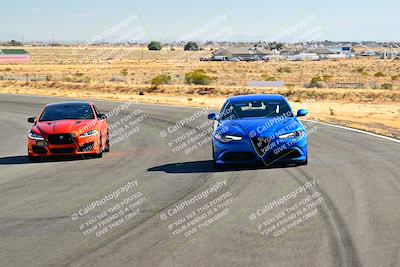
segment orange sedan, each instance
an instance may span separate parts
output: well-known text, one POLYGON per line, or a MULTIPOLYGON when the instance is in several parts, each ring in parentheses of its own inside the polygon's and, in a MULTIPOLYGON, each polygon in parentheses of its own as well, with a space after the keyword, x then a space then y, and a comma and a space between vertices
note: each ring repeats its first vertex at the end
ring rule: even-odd
POLYGON ((79 155, 91 155, 95 157, 102 157, 102 153, 110 150, 108 127, 105 115, 100 113, 92 102, 63 102, 65 103, 50 104, 46 105, 38 117, 29 117, 27 122, 34 123, 28 135, 28 157, 32 161, 47 157, 54 156, 79 155))

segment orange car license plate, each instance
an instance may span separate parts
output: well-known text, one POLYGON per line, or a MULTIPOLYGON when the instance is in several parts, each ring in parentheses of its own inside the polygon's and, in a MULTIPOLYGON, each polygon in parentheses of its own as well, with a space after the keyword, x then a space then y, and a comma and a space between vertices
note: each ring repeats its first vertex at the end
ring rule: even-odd
POLYGON ((47 142, 45 141, 36 141, 36 145, 39 146, 47 146, 47 142))

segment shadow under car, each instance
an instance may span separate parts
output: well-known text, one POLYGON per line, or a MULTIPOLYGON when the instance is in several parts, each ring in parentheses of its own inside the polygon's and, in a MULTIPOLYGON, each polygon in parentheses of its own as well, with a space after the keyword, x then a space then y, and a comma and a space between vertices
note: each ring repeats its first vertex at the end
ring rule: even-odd
POLYGON ((212 160, 205 160, 203 161, 197 161, 177 163, 171 163, 153 167, 148 169, 149 172, 162 171, 168 173, 213 173, 218 172, 237 171, 241 171, 262 169, 285 168, 295 167, 297 165, 291 164, 275 164, 267 165, 262 163, 256 164, 227 165, 226 166, 215 168, 212 160))
POLYGON ((77 155, 75 156, 56 156, 44 157, 40 158, 37 160, 29 160, 28 156, 14 156, 4 157, 0 158, 0 165, 10 165, 29 164, 35 164, 43 162, 53 162, 72 161, 76 161, 88 159, 93 158, 88 156, 83 157, 82 155, 77 155))

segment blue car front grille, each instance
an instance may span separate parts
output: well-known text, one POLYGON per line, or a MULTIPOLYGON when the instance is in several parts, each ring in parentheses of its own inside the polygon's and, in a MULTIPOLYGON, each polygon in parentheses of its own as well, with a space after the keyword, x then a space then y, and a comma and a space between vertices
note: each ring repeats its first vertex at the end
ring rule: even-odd
POLYGON ((270 138, 266 137, 253 137, 255 138, 251 138, 251 141, 254 149, 258 156, 263 157, 268 153, 271 140, 270 138))

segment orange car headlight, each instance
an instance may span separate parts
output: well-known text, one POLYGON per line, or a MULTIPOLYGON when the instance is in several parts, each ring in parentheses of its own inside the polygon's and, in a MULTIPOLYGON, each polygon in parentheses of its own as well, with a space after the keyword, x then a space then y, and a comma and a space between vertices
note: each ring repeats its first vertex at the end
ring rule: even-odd
POLYGON ((40 141, 44 141, 45 139, 40 135, 36 134, 32 132, 31 131, 28 135, 28 138, 34 140, 40 141))
POLYGON ((98 134, 98 131, 96 130, 93 130, 86 132, 80 135, 80 139, 81 138, 91 137, 94 136, 98 134))

